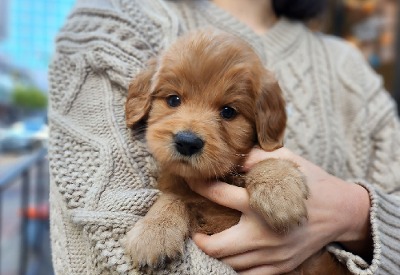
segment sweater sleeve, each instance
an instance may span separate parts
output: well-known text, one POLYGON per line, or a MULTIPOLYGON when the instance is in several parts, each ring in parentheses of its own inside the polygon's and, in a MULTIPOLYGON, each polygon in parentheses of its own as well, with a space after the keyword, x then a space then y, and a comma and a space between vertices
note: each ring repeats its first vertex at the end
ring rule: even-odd
MULTIPOLYGON (((149 59, 157 54, 173 35, 176 30, 172 17, 160 1, 109 0, 87 1, 81 0, 77 4, 57 38, 56 44, 57 48, 49 71, 50 89, 50 101, 49 112, 50 132, 49 151, 51 182, 51 232, 53 264, 56 274, 137 274, 123 248, 123 240, 126 233, 147 211, 158 196, 153 175, 154 166, 141 132, 132 132, 125 124, 124 107, 128 86, 133 77, 144 67, 149 59)), ((165 269, 162 274, 214 274, 218 271, 233 275, 233 270, 214 259, 210 258, 198 249, 193 242, 188 241, 185 255, 165 269)))
POLYGON ((369 66, 359 52, 350 49, 350 57, 347 55, 347 68, 352 71, 347 73, 352 77, 353 87, 363 98, 361 111, 363 118, 359 120, 361 130, 356 133, 354 137, 355 142, 364 143, 363 152, 367 153, 359 167, 365 167, 365 171, 357 175, 357 179, 350 180, 361 185, 369 191, 371 201, 370 218, 373 243, 373 261, 368 264, 359 257, 334 246, 329 248, 340 260, 346 263, 350 271, 356 274, 398 274, 400 270, 400 124, 396 106, 390 95, 383 89, 381 79, 369 66), (354 82, 359 84, 357 87, 354 82))

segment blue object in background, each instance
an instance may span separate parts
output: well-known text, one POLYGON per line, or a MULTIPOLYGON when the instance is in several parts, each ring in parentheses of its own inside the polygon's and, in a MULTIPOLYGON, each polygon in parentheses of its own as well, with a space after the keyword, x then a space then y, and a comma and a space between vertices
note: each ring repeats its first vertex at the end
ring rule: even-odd
POLYGON ((0 131, 0 152, 25 152, 39 147, 44 145, 48 137, 48 128, 45 122, 45 116, 36 116, 34 117, 29 117, 22 121, 17 122, 10 127, 0 131))
POLYGON ((32 118, 28 118, 24 121, 23 122, 24 127, 27 132, 36 132, 40 130, 42 128, 45 123, 44 118, 42 117, 30 117, 32 118))
POLYGON ((381 61, 379 55, 375 54, 377 53, 372 53, 368 58, 368 60, 372 67, 375 68, 379 67, 381 65, 381 61))
POLYGON ((5 36, 3 40, 0 40, 0 57, 6 59, 15 66, 28 71, 42 83, 41 88, 47 88, 47 68, 54 50, 54 41, 57 33, 62 26, 73 5, 76 0, 0 0, 8 2, 2 4, 8 11, 7 22, 5 22, 5 36))

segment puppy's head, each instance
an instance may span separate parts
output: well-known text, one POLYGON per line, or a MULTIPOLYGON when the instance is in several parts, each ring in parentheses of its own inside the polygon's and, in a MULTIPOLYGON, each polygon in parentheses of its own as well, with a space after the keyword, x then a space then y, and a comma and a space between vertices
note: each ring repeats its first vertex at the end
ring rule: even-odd
POLYGON ((152 61, 148 68, 138 75, 130 85, 126 106, 127 125, 131 127, 140 121, 147 120, 147 128, 146 137, 149 148, 161 167, 186 178, 216 178, 235 171, 236 167, 243 162, 245 156, 255 144, 259 144, 262 148, 269 151, 281 147, 286 120, 284 103, 279 86, 273 75, 264 68, 256 54, 247 43, 232 35, 213 31, 204 31, 181 37, 161 55, 159 59, 152 61))

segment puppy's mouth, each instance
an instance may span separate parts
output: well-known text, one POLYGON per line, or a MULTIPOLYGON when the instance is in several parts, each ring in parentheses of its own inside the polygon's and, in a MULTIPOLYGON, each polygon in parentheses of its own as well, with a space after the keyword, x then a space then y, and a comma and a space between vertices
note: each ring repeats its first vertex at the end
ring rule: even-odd
POLYGON ((209 178, 209 171, 203 169, 201 164, 202 162, 199 155, 195 157, 191 157, 183 156, 179 154, 174 154, 170 161, 166 163, 162 163, 167 170, 182 177, 187 178, 209 178))
POLYGON ((219 157, 227 155, 227 152, 221 151, 219 147, 211 147, 212 141, 209 142, 201 136, 190 130, 182 130, 172 134, 169 138, 165 138, 165 133, 163 136, 163 142, 153 142, 152 152, 161 167, 170 173, 175 174, 187 179, 189 178, 194 179, 214 179, 219 178, 230 172, 235 162, 219 157))
POLYGON ((177 160, 179 163, 186 165, 191 165, 190 160, 187 159, 183 159, 181 158, 177 160))

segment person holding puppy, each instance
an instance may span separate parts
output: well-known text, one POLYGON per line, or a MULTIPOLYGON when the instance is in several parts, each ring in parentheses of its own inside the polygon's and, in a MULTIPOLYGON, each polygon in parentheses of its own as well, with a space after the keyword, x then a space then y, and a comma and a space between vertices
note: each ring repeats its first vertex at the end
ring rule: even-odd
POLYGON ((282 0, 230 1, 220 0, 166 1, 80 0, 57 39, 57 52, 50 71, 50 112, 51 219, 53 258, 56 273, 125 274, 134 270, 122 246, 124 235, 155 201, 158 192, 154 188, 154 166, 141 135, 133 135, 125 126, 123 108, 127 88, 131 78, 144 68, 149 60, 183 33, 205 27, 213 27, 237 35, 249 43, 259 55, 266 67, 274 72, 285 95, 288 117, 284 148, 269 152, 254 148, 242 170, 249 171, 255 163, 267 158, 281 158, 295 161, 307 178, 311 194, 307 202, 309 220, 285 236, 273 234, 264 221, 249 208, 248 197, 244 189, 219 182, 190 185, 194 191, 222 205, 238 210, 243 213, 239 224, 212 236, 194 234, 192 242, 188 242, 182 260, 167 266, 166 273, 189 274, 234 274, 234 270, 242 274, 279 274, 291 271, 325 245, 354 274, 396 274, 400 268, 400 239, 397 235, 400 228, 400 172, 400 125, 394 102, 382 87, 381 80, 366 63, 360 53, 339 39, 311 32, 299 21, 315 15, 319 8, 315 1, 298 1, 299 6, 314 2, 305 12, 296 13, 295 4, 282 0))

